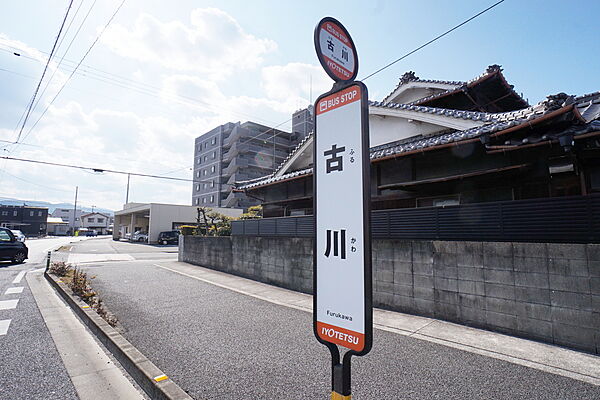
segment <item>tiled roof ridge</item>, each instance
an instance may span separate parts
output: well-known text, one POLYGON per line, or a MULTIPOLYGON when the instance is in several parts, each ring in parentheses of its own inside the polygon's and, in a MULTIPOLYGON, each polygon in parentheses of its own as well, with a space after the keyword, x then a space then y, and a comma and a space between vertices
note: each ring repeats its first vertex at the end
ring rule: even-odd
POLYGON ((298 151, 300 147, 304 145, 309 138, 313 135, 313 131, 310 131, 298 144, 287 156, 279 165, 275 170, 272 175, 276 175, 286 162, 298 151))
POLYGON ((599 99, 600 97, 600 91, 595 91, 597 92, 593 92, 574 97, 574 100, 579 103, 583 103, 587 101, 599 99))
POLYGON ((264 177, 258 181, 254 181, 252 182, 248 181, 244 182, 239 182, 239 184, 249 182, 249 183, 236 187, 241 190, 242 189, 247 189, 264 184, 265 182, 272 183, 291 178, 308 174, 308 173, 312 173, 312 166, 304 169, 292 172, 278 177, 270 176, 268 178, 264 177))
POLYGON ((410 82, 434 83, 452 85, 461 86, 467 83, 466 82, 460 81, 443 80, 427 79, 422 79, 416 76, 414 71, 408 71, 403 74, 398 83, 395 87, 383 100, 385 103, 389 97, 401 86, 410 82))
MULTIPOLYGON (((521 110, 498 113, 491 113, 444 109, 432 107, 369 101, 369 105, 385 108, 398 108, 431 113, 442 111, 447 115, 457 118, 480 120, 487 123, 483 125, 460 131, 445 132, 432 135, 420 135, 377 146, 370 149, 370 159, 374 160, 396 154, 476 138, 484 134, 489 134, 504 130, 538 118, 548 113, 572 104, 576 107, 581 104, 600 99, 600 91, 585 95, 576 97, 562 93, 547 96, 545 100, 521 110), (444 111, 449 111, 448 115, 444 111), (461 113, 456 115, 452 113, 461 113)), ((238 182, 242 184, 247 182, 253 186, 246 185, 245 188, 256 186, 306 174, 312 172, 312 167, 292 172, 276 178, 271 175, 250 181, 238 182)), ((582 126, 587 130, 599 127, 600 123, 596 120, 582 126)), ((300 143, 289 156, 290 157, 300 148, 300 143)), ((305 138, 312 136, 312 133, 305 138)))
POLYGON ((525 104, 529 104, 520 94, 515 91, 513 85, 510 85, 502 73, 503 70, 500 65, 496 64, 488 66, 485 72, 466 82, 458 88, 446 90, 446 91, 431 95, 414 101, 408 104, 418 105, 436 98, 445 96, 449 94, 464 90, 472 85, 476 82, 486 77, 496 74, 498 74, 504 82, 510 89, 509 90, 516 96, 522 100, 525 104))
POLYGON ((476 120, 481 120, 485 122, 491 121, 490 116, 493 114, 489 113, 476 111, 467 111, 450 109, 416 105, 410 104, 393 103, 389 102, 388 103, 375 101, 369 101, 369 105, 374 107, 396 109, 442 115, 458 118, 476 120))

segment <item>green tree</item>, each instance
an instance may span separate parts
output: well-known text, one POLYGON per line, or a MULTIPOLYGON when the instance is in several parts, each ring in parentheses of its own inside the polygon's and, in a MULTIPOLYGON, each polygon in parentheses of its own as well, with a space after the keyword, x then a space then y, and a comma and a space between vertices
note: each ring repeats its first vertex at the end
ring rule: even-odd
POLYGON ((196 235, 205 236, 227 236, 231 234, 231 224, 232 218, 221 213, 213 211, 210 207, 197 207, 197 224, 196 235))
POLYGON ((241 220, 254 219, 258 219, 262 218, 262 216, 263 210, 261 205, 255 205, 257 206, 252 206, 248 208, 247 212, 242 214, 239 218, 241 220))

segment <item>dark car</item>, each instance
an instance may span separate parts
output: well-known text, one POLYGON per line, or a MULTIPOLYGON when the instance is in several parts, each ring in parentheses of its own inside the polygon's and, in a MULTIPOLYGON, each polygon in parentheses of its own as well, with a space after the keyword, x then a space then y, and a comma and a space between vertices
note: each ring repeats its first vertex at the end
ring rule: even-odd
POLYGON ((85 234, 86 237, 96 237, 98 235, 96 231, 94 230, 89 230, 91 231, 87 231, 85 234))
POLYGON ((158 243, 163 245, 170 244, 178 244, 179 236, 179 231, 175 230, 174 231, 170 231, 160 232, 158 236, 158 243))
POLYGON ((5 228, 0 228, 0 260, 7 260, 11 261, 15 263, 23 263, 28 257, 28 249, 24 242, 17 241, 17 239, 9 229, 5 228))

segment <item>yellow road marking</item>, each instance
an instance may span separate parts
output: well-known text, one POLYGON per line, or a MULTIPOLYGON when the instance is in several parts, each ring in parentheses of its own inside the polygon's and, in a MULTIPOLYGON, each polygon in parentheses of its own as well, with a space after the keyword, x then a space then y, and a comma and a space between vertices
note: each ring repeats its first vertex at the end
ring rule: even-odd
POLYGON ((351 400, 351 395, 344 396, 334 391, 332 391, 331 398, 331 400, 351 400))

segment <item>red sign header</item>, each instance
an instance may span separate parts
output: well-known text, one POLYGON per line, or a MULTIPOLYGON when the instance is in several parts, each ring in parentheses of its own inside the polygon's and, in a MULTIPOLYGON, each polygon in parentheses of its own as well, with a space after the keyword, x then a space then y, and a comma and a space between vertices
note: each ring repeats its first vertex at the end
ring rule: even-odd
POLYGON ((328 17, 321 20, 315 29, 314 38, 315 47, 319 61, 329 76, 336 81, 351 81, 355 79, 358 69, 358 59, 356 50, 353 42, 348 32, 338 20, 328 17))

